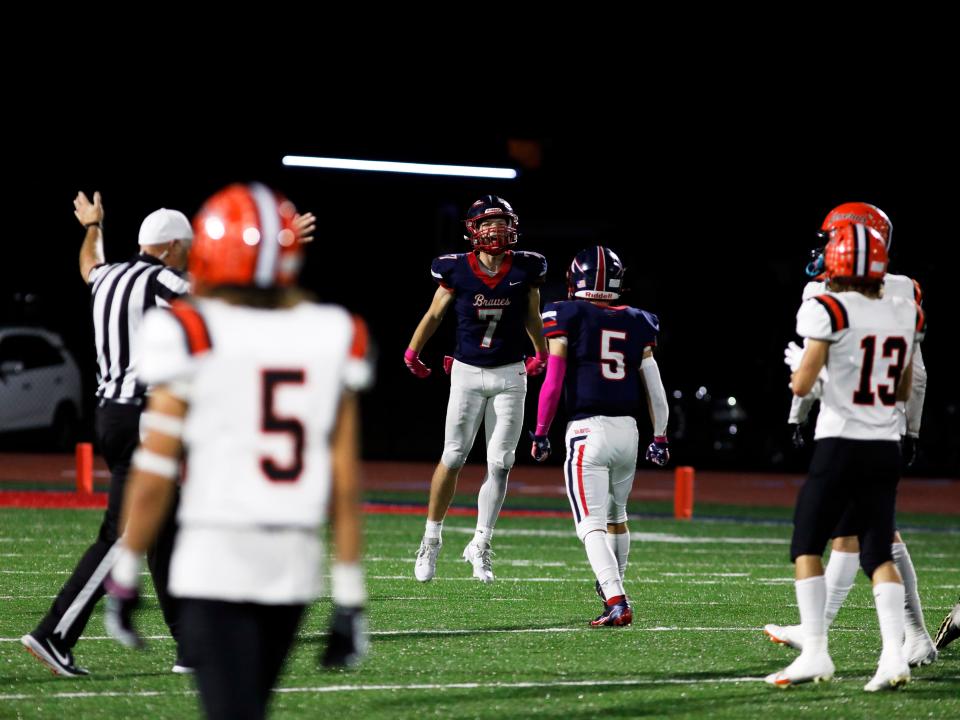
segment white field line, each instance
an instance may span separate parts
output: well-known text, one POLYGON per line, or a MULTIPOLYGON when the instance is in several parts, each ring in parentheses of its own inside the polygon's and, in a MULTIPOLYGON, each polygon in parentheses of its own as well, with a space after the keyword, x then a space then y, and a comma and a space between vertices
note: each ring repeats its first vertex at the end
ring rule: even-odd
MULTIPOLYGON (((395 691, 516 689, 558 688, 645 687, 669 685, 701 686, 763 682, 763 677, 744 677, 638 679, 606 680, 589 679, 585 680, 466 683, 395 684, 358 685, 335 685, 312 687, 287 687, 274 689, 275 693, 290 694, 323 694, 343 692, 372 692, 395 691)), ((42 698, 63 699, 76 699, 114 697, 148 697, 194 695, 197 691, 187 690, 165 691, 131 691, 73 692, 30 694, 0 694, 0 700, 30 700, 42 698)), ((936 681, 960 681, 960 676, 937 676, 936 681)), ((848 678, 852 682, 861 683, 866 676, 848 678)))

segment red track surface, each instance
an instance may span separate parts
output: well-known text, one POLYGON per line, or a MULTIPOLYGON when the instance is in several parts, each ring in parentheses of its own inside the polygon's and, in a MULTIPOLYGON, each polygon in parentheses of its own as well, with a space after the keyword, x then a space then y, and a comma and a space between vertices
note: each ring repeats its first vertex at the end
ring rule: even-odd
MULTIPOLYGON (((0 454, 0 488, 14 484, 48 488, 40 491, 0 490, 0 507, 105 507, 105 494, 99 493, 84 497, 71 492, 75 484, 74 458, 69 455, 0 454)), ((695 503, 790 507, 803 481, 803 476, 753 473, 698 472, 695 483, 695 503)), ((898 497, 898 509, 903 512, 917 512, 960 516, 960 481, 947 479, 911 479, 901 481, 898 497)), ((424 503, 434 465, 427 463, 366 462, 363 467, 365 489, 377 491, 401 491, 421 493, 424 503)), ((524 464, 515 468, 511 474, 509 494, 513 497, 565 497, 561 469, 556 466, 542 467, 524 464)), ((631 497, 634 510, 642 510, 642 501, 671 501, 673 497, 673 471, 638 471, 631 497)), ((467 494, 476 494, 486 469, 479 465, 470 465, 464 468, 457 490, 467 494)), ((96 484, 105 490, 109 475, 102 459, 96 457, 94 475, 96 484)))

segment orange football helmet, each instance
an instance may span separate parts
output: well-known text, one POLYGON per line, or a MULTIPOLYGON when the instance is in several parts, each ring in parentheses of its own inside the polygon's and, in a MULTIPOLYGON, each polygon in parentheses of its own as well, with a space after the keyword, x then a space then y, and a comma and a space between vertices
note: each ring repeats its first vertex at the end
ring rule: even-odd
POLYGON ((282 195, 259 183, 229 185, 209 198, 194 218, 194 240, 191 246, 188 267, 197 285, 206 287, 222 285, 254 286, 263 288, 294 285, 302 263, 302 243, 293 223, 296 212, 294 205, 282 195))
POLYGON ((882 280, 886 272, 888 261, 887 249, 881 237, 865 224, 854 222, 836 226, 830 230, 830 240, 825 249, 825 273, 828 278, 853 278, 882 280))
POLYGON ((821 229, 825 234, 837 228, 854 223, 862 224, 878 235, 883 241, 885 248, 888 252, 892 241, 892 224, 886 214, 880 209, 872 204, 861 202, 848 202, 840 205, 831 210, 824 220, 821 229))

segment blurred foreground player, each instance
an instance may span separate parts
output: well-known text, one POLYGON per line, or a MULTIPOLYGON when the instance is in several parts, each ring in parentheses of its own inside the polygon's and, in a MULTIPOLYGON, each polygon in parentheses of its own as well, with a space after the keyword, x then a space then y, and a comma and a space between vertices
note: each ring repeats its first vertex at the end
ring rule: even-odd
POLYGON ((144 417, 146 435, 134 458, 134 472, 125 505, 126 529, 116 565, 106 582, 109 597, 105 623, 111 635, 129 647, 142 644, 132 624, 142 551, 149 546, 172 494, 181 455, 188 457, 178 517, 179 527, 171 568, 170 591, 182 599, 184 640, 195 666, 204 711, 211 718, 259 718, 265 716, 269 695, 292 643, 305 608, 320 592, 322 545, 318 533, 328 516, 333 517, 336 561, 332 568, 334 613, 323 665, 336 666, 355 664, 367 647, 362 608, 366 597, 360 561, 361 541, 357 460, 358 410, 354 392, 369 386, 372 376, 364 322, 339 307, 315 304, 294 286, 302 258, 293 204, 263 185, 232 185, 209 198, 194 220, 195 240, 189 263, 197 299, 148 315, 143 330, 143 378, 155 387, 144 417))

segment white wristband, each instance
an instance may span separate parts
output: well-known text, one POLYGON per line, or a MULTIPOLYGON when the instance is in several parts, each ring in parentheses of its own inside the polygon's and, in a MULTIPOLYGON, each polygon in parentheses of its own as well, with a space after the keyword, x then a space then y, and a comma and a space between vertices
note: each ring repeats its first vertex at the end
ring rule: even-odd
POLYGON ((154 431, 169 437, 180 438, 182 434, 184 422, 182 418, 177 417, 155 411, 149 411, 141 414, 141 427, 146 430, 154 431))
POLYGON ((360 607, 364 605, 367 599, 363 570, 359 563, 335 563, 332 568, 332 598, 335 605, 346 607, 360 607))
POLYGON ((170 479, 175 479, 179 472, 179 463, 174 459, 140 447, 133 455, 133 465, 136 469, 162 477, 170 479))
POLYGON ((139 577, 142 565, 142 556, 129 550, 121 540, 117 544, 117 558, 111 570, 111 576, 116 583, 127 588, 136 588, 139 584, 139 577))

